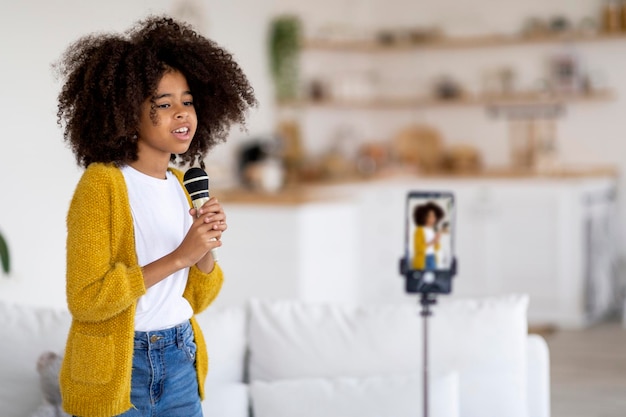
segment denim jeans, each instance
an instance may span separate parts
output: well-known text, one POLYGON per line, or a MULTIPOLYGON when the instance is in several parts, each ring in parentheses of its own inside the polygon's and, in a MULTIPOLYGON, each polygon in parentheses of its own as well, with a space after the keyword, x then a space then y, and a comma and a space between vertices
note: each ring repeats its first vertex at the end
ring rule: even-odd
POLYGON ((433 271, 437 269, 436 260, 436 255, 434 254, 427 254, 425 258, 425 270, 432 271, 433 271))
POLYGON ((135 332, 131 396, 132 408, 119 417, 202 417, 202 413, 195 366, 196 347, 193 331, 188 321, 175 327, 165 330, 149 332, 135 332))

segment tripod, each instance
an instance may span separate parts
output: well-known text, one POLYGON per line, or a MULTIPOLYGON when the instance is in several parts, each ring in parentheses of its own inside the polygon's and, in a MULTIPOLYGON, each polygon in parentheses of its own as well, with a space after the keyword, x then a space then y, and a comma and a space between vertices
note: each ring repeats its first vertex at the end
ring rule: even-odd
POLYGON ((429 378, 428 355, 428 317, 432 316, 431 306, 436 304, 436 294, 422 291, 420 299, 421 310, 420 314, 423 319, 423 417, 429 417, 429 378))
POLYGON ((436 304, 436 294, 449 294, 452 289, 452 278, 457 274, 457 259, 452 257, 452 262, 449 270, 438 271, 432 272, 410 269, 408 260, 408 256, 400 259, 400 274, 405 277, 405 291, 410 294, 420 293, 421 315, 423 319, 423 417, 429 417, 429 378, 428 355, 428 317, 432 316, 431 306, 436 304))

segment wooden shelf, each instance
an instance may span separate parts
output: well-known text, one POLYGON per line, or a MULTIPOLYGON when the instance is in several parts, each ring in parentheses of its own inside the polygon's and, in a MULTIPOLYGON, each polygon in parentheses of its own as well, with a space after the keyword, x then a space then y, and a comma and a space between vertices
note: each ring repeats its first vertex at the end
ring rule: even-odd
POLYGON ((509 96, 467 96, 457 99, 448 100, 425 98, 354 100, 323 100, 317 101, 307 100, 282 102, 278 105, 285 108, 327 108, 350 109, 386 109, 451 107, 474 106, 504 106, 527 105, 554 105, 564 103, 571 103, 602 102, 614 99, 613 91, 604 90, 586 94, 572 94, 546 95, 535 93, 522 93, 509 96))
POLYGON ((626 33, 618 33, 614 34, 602 33, 593 35, 585 34, 572 33, 559 35, 526 37, 501 35, 489 35, 458 38, 443 37, 421 42, 402 42, 387 44, 374 41, 309 39, 303 42, 303 50, 320 50, 340 52, 361 52, 365 53, 380 52, 396 52, 426 49, 463 49, 497 47, 502 47, 522 45, 529 45, 572 42, 583 43, 618 40, 626 40, 626 33))

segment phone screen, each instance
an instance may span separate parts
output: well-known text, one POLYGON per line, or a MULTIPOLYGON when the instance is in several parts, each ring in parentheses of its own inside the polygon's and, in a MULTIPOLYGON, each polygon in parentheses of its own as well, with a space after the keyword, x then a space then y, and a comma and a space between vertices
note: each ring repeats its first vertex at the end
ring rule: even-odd
POLYGON ((411 192, 407 195, 406 218, 406 250, 408 269, 423 271, 445 271, 451 269, 454 258, 454 236, 455 228, 454 197, 452 193, 444 192, 411 192))

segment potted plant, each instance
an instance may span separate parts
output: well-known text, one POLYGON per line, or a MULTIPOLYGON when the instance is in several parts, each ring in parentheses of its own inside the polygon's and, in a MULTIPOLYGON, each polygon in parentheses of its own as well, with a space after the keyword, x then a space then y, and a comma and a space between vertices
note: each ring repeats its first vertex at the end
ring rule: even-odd
POLYGON ((300 22, 297 17, 287 15, 277 17, 271 22, 269 38, 269 46, 271 73, 276 87, 276 98, 280 101, 296 100, 298 93, 298 73, 300 45, 300 22))
POLYGON ((6 274, 10 273, 10 257, 9 252, 8 245, 5 239, 0 232, 0 262, 2 269, 2 271, 6 274))

